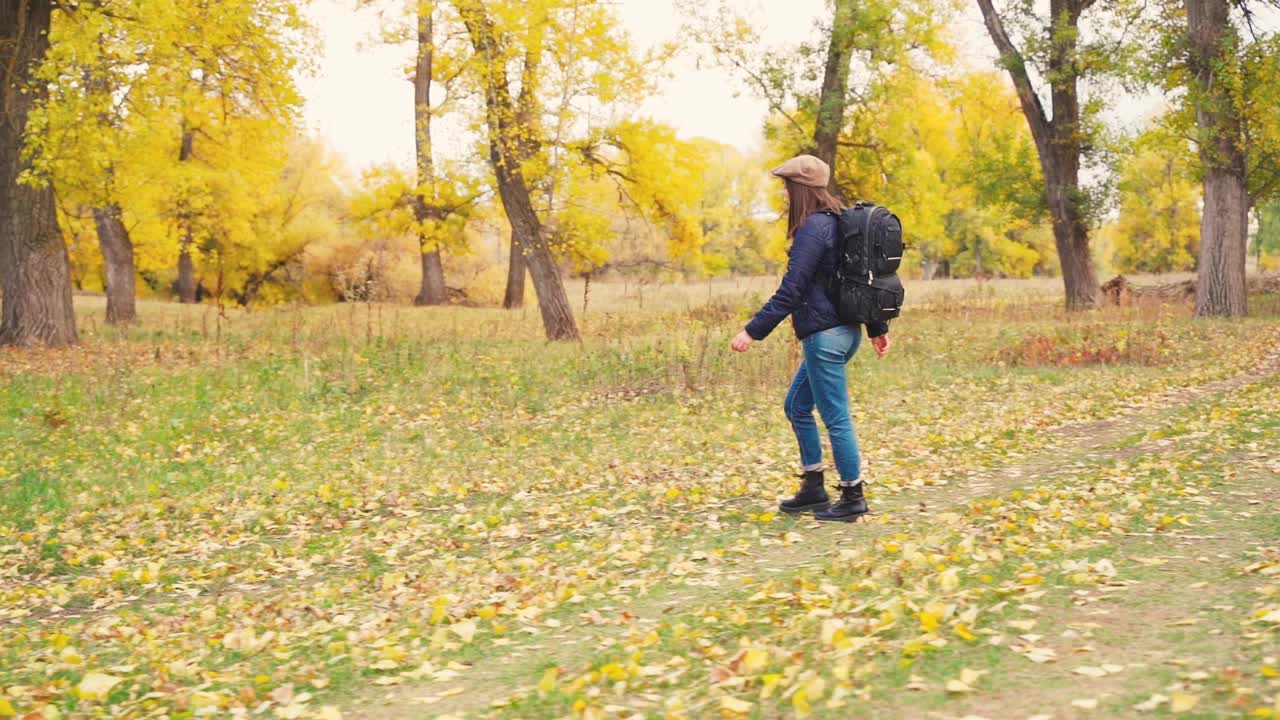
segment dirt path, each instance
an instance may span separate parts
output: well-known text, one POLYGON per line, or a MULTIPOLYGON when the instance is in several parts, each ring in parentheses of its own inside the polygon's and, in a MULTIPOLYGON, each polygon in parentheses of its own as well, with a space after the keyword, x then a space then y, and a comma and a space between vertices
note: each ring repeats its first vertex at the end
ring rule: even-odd
MULTIPOLYGON (((858 524, 823 524, 796 518, 780 533, 759 539, 756 552, 728 554, 714 571, 683 583, 671 583, 636 597, 619 595, 615 604, 597 607, 599 624, 567 623, 561 630, 525 639, 509 639, 464 669, 444 672, 433 681, 366 690, 344 708, 344 717, 357 719, 462 718, 490 708, 520 686, 536 684, 543 668, 550 666, 571 667, 619 641, 627 631, 648 631, 678 607, 705 604, 730 587, 741 587, 741 577, 761 578, 820 566, 842 546, 860 545, 976 499, 1025 487, 1052 483, 1113 460, 1160 451, 1166 441, 1158 439, 1135 442, 1136 437, 1165 427, 1182 412, 1280 372, 1280 351, 1267 356, 1256 368, 1235 377, 1159 394, 1109 420, 1068 425, 1046 430, 1051 439, 1047 447, 1022 461, 927 488, 907 487, 870 496, 876 513, 858 524), (785 536, 795 531, 830 535, 817 541, 791 542, 785 536)), ((1154 624, 1162 627, 1192 617, 1199 593, 1195 581, 1188 587, 1180 565, 1177 572, 1153 576, 1146 595, 1157 600, 1142 616, 1129 613, 1107 619, 1108 605, 1124 597, 1118 590, 1088 601, 1083 612, 1066 616, 1060 622, 1078 636, 1133 649, 1135 654, 1158 651, 1135 641, 1154 624)), ((1227 532, 1221 534, 1238 538, 1219 548, 1208 545, 1187 549, 1191 557, 1244 552, 1248 547, 1236 547, 1243 532, 1227 532)), ((1111 665, 1154 667, 1159 658, 1125 654, 1098 661, 1111 665)), ((1068 691, 1085 678, 1069 673, 1073 663, 1062 666, 1061 688, 1068 691)), ((987 706, 988 717, 1029 717, 1038 714, 1009 715, 987 706)), ((1108 690, 1096 680, 1090 680, 1097 693, 1118 694, 1121 689, 1108 690)), ((982 708, 974 707, 953 716, 983 716, 982 708)), ((1039 674, 1012 681, 1039 684, 1039 674)), ((1230 586, 1214 575, 1213 580, 1225 593, 1230 586)), ((1133 552, 1141 555, 1145 550, 1135 545, 1133 552)))

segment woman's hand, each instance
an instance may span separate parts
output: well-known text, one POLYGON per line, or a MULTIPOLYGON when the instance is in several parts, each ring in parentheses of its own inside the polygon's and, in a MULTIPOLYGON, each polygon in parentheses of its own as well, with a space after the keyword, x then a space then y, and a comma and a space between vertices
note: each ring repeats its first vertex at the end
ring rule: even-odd
POLYGON ((734 351, 741 352, 745 352, 749 350, 754 340, 744 329, 735 337, 731 343, 731 347, 734 351))
POLYGON ((883 359, 891 347, 891 342, 887 334, 870 339, 877 355, 877 359, 883 359))

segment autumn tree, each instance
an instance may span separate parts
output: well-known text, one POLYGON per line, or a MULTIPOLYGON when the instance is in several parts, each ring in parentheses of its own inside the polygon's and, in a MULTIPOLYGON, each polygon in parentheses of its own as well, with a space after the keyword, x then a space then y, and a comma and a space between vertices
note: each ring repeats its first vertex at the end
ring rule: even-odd
MULTIPOLYGON (((838 140, 844 123, 845 108, 848 101, 850 64, 855 42, 860 34, 856 22, 858 18, 858 3, 853 0, 833 0, 833 13, 822 85, 815 114, 813 149, 812 153, 831 166, 835 166, 838 140)), ((837 190, 834 173, 830 183, 830 189, 837 190)))
MULTIPOLYGON (((433 121, 456 111, 458 98, 466 95, 460 76, 469 58, 463 44, 452 40, 448 31, 447 5, 433 0, 359 0, 359 7, 374 8, 379 12, 381 40, 390 45, 413 47, 413 60, 406 72, 412 88, 415 140, 414 181, 403 188, 407 194, 402 198, 382 197, 388 204, 381 209, 395 216, 399 204, 406 202, 421 232, 418 236, 422 270, 421 287, 415 298, 416 305, 440 305, 448 301, 442 252, 458 248, 462 238, 461 231, 449 237, 433 231, 447 227, 457 229, 465 224, 465 211, 470 203, 457 201, 467 190, 458 186, 449 172, 439 173, 433 150, 433 121)), ((401 183, 402 178, 386 177, 374 194, 401 183)))
POLYGON ((1280 119, 1274 110, 1280 102, 1280 32, 1264 30, 1254 14, 1263 3, 1220 0, 1165 0, 1152 7, 1143 29, 1149 61, 1136 74, 1172 97, 1174 110, 1164 120, 1169 131, 1192 139, 1196 148, 1195 173, 1203 187, 1203 211, 1200 226, 1196 312, 1198 316, 1237 316, 1247 313, 1246 261, 1249 211, 1280 196, 1280 119))
MULTIPOLYGON (((469 168, 460 163, 444 163, 432 181, 423 184, 421 173, 409 174, 399 167, 387 165, 371 168, 364 173, 358 189, 350 199, 349 209, 356 233, 361 239, 373 241, 398 238, 412 238, 415 245, 428 255, 434 255, 434 260, 425 260, 423 282, 429 283, 433 299, 436 292, 435 283, 441 283, 438 292, 443 296, 439 301, 425 302, 420 288, 415 298, 416 305, 441 304, 449 300, 449 288, 444 284, 442 252, 464 252, 467 246, 466 227, 476 207, 477 200, 483 196, 480 179, 472 176, 469 168), (442 273, 437 277, 426 271, 438 262, 442 273)), ((438 164, 431 162, 433 175, 438 164)))
POLYGON ((762 157, 745 154, 731 147, 705 139, 695 141, 695 153, 707 159, 703 182, 704 189, 699 198, 698 217, 705 240, 702 264, 708 274, 714 275, 726 271, 744 275, 758 275, 774 269, 781 260, 769 254, 770 237, 777 215, 767 209, 768 178, 759 170, 766 163, 762 157))
POLYGON ((56 16, 51 34, 53 46, 39 74, 50 89, 47 103, 37 109, 33 124, 39 129, 29 144, 39 146, 40 171, 55 187, 61 207, 76 216, 91 217, 103 261, 107 323, 126 324, 136 320, 135 291, 136 274, 133 245, 122 207, 130 179, 128 162, 147 155, 149 142, 138 143, 142 123, 134 122, 126 108, 132 84, 144 76, 137 59, 146 55, 146 45, 128 30, 128 25, 88 4, 75 13, 56 16))
POLYGON ((1261 33, 1253 24, 1249 3, 1230 4, 1227 0, 1184 0, 1187 36, 1185 66, 1178 75, 1185 77, 1187 109, 1194 108, 1196 136, 1203 179, 1204 211, 1202 216, 1196 307, 1197 316, 1239 316, 1247 313, 1247 290, 1245 272, 1249 212, 1256 204, 1280 193, 1280 122, 1275 117, 1276 103, 1280 101, 1280 33, 1261 33), (1248 26, 1248 36, 1242 35, 1237 22, 1248 26))
POLYGON ((1244 315, 1247 311, 1247 291, 1245 283, 1245 266, 1249 202, 1242 119, 1232 106, 1230 59, 1238 50, 1239 38, 1230 18, 1229 0, 1185 0, 1188 36, 1188 64, 1196 111, 1201 160, 1204 173, 1204 210, 1201 229, 1200 281, 1197 286, 1196 315, 1244 315))
POLYGON ((488 151, 497 189, 514 235, 506 305, 515 304, 523 273, 518 265, 522 258, 533 281, 549 338, 576 339, 577 329, 564 296, 556 262, 564 260, 585 271, 603 261, 602 244, 609 227, 586 215, 576 200, 581 193, 599 189, 601 179, 615 183, 622 201, 617 207, 663 229, 673 254, 696 254, 704 241, 694 216, 701 166, 671 130, 639 118, 638 105, 650 92, 666 51, 639 54, 619 27, 613 6, 599 0, 544 0, 516 5, 504 1, 455 0, 453 4, 473 46, 472 76, 484 101, 488 151))
POLYGON ((832 0, 830 21, 822 25, 820 39, 789 48, 766 48, 759 26, 725 2, 713 6, 689 0, 679 3, 688 20, 687 29, 712 60, 734 71, 756 95, 768 102, 771 119, 765 131, 779 157, 805 153, 817 155, 834 168, 832 190, 851 199, 859 196, 859 189, 849 184, 838 170, 847 164, 841 159, 850 150, 869 148, 866 140, 850 132, 848 117, 859 109, 875 104, 877 98, 897 96, 894 80, 906 69, 918 69, 932 59, 948 59, 953 51, 942 32, 950 7, 930 0, 872 0, 868 2, 832 0), (812 82, 821 76, 820 86, 812 82))
POLYGON ((133 318, 135 272, 170 269, 177 258, 177 294, 185 303, 196 300, 198 259, 217 260, 217 268, 208 267, 217 288, 230 291, 228 267, 276 263, 271 246, 255 223, 277 191, 300 100, 293 86, 293 74, 312 47, 296 5, 290 0, 250 1, 210 2, 169 3, 146 0, 120 0, 109 6, 88 2, 54 19, 54 46, 39 74, 52 93, 35 114, 38 131, 27 138, 34 158, 33 174, 53 184, 67 219, 74 225, 84 216, 92 217, 103 255, 109 322, 128 322, 133 318), (137 263, 139 250, 150 256, 166 255, 164 263, 137 263))
POLYGON ((1093 109, 1083 101, 1081 83, 1114 62, 1110 57, 1120 52, 1118 44, 1105 38, 1089 43, 1082 42, 1082 19, 1097 0, 1050 0, 1047 16, 1038 16, 1031 4, 1012 4, 1003 12, 995 7, 993 0, 977 0, 990 36, 1000 56, 1000 62, 1011 78, 1037 149, 1045 185, 1045 198, 1053 224, 1054 236, 1062 271, 1068 309, 1079 310, 1096 306, 1098 285, 1089 242, 1091 202, 1081 183, 1081 171, 1096 136, 1092 121, 1093 109), (1050 103, 1048 113, 1033 80, 1033 71, 1046 80, 1050 103), (1031 28, 1020 44, 1007 32, 1009 26, 1031 28))
POLYGON ((251 251, 267 263, 265 247, 253 244, 248 234, 254 202, 275 187, 285 164, 287 142, 297 125, 301 102, 295 83, 295 71, 314 50, 297 4, 289 0, 200 0, 161 7, 168 10, 147 17, 149 31, 156 41, 149 70, 147 114, 169 117, 170 153, 177 162, 166 169, 173 187, 165 211, 178 233, 178 296, 184 303, 196 300, 198 260, 210 262, 204 270, 219 293, 227 290, 225 271, 229 252, 251 251))
POLYGON ((0 3, 0 65, 6 68, 3 81, 3 120, 0 124, 0 285, 3 291, 0 310, 0 344, 29 345, 68 345, 77 342, 67 249, 58 222, 53 186, 45 179, 33 176, 29 171, 34 158, 25 148, 30 113, 47 95, 47 86, 32 81, 50 46, 49 35, 55 2, 48 0, 0 3))
POLYGON ((225 254, 223 260, 224 285, 228 294, 243 307, 300 297, 300 271, 306 251, 318 245, 335 242, 348 208, 348 198, 340 184, 346 172, 329 148, 317 140, 294 136, 287 140, 285 163, 274 184, 266 188, 252 209, 249 226, 252 232, 252 247, 225 254))
POLYGON ((1190 152, 1185 141, 1158 129, 1147 133, 1138 139, 1133 152, 1123 163, 1118 187, 1120 204, 1119 215, 1114 228, 1114 265, 1119 272, 1166 272, 1191 270, 1195 268, 1199 244, 1200 200, 1189 159, 1190 152))
POLYGON ((529 182, 523 166, 525 138, 507 67, 512 40, 510 33, 496 24, 487 3, 476 0, 457 0, 456 5, 475 49, 477 69, 484 97, 490 161, 495 175, 500 198, 516 239, 528 263, 529 272, 534 284, 547 337, 553 340, 575 340, 579 338, 578 329, 540 219, 534 208, 529 182))
POLYGON ((126 324, 136 320, 136 283, 135 240, 131 227, 138 219, 127 210, 157 177, 157 170, 174 162, 163 150, 168 129, 153 123, 166 121, 148 113, 148 84, 161 75, 150 71, 163 61, 156 50, 162 45, 155 32, 166 24, 162 11, 143 0, 120 0, 109 9, 97 4, 81 4, 74 13, 56 14, 51 33, 52 46, 39 75, 50 91, 46 101, 33 112, 33 123, 37 131, 28 138, 28 145, 38 152, 39 161, 32 170, 53 184, 66 226, 73 227, 89 219, 101 253, 108 324, 126 324))
MULTIPOLYGON (((514 149, 529 181, 534 208, 542 221, 554 255, 584 273, 605 262, 604 241, 613 232, 608 218, 590 216, 588 205, 607 215, 616 210, 669 231, 670 248, 680 255, 679 227, 688 227, 689 216, 669 200, 677 193, 697 190, 673 181, 697 174, 698 157, 669 150, 680 143, 673 132, 637 117, 640 103, 651 94, 667 50, 639 53, 620 26, 611 4, 594 0, 546 0, 525 7, 509 28, 511 63, 519 72, 519 93, 514 102, 520 138, 514 149), (603 190, 602 179, 614 185, 619 202, 590 199, 603 190), (647 170, 657 157, 665 159, 664 172, 655 175, 647 170)), ((504 307, 519 307, 524 297, 525 255, 514 232, 504 307)))

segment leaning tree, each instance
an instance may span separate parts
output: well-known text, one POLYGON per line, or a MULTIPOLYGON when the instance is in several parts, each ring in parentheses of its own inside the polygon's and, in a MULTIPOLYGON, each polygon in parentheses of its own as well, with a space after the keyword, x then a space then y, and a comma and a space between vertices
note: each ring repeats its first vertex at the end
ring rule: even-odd
POLYGON ((1000 57, 1000 62, 1010 76, 1035 143, 1045 184, 1045 195, 1062 270, 1068 310, 1080 310, 1095 307, 1098 299, 1098 282, 1090 250, 1089 224, 1090 206, 1088 195, 1081 186, 1081 171, 1086 159, 1086 152, 1094 139, 1081 93, 1081 83, 1092 74, 1108 71, 1107 53, 1097 46, 1086 46, 1081 40, 1082 17, 1096 4, 1096 0, 1050 0, 1047 17, 1038 15, 1032 3, 1012 3, 1003 11, 995 7, 993 0, 977 0, 987 29, 1000 57), (1047 83, 1050 105, 1047 112, 1033 78, 1033 71, 1047 83), (1016 40, 1007 29, 1015 25, 1029 29, 1024 39, 1016 40))

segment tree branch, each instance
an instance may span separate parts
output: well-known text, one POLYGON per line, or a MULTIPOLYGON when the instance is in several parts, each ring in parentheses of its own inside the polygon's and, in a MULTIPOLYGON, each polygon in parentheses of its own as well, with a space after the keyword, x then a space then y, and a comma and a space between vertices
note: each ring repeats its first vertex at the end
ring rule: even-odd
POLYGON ((1032 84, 1026 69, 1025 60, 1008 35, 1003 23, 991 0, 977 0, 989 33, 1014 84, 1023 112, 1027 119, 1034 139, 1042 155, 1046 157, 1051 148, 1050 139, 1050 124, 1046 117, 1042 103, 1032 84))

